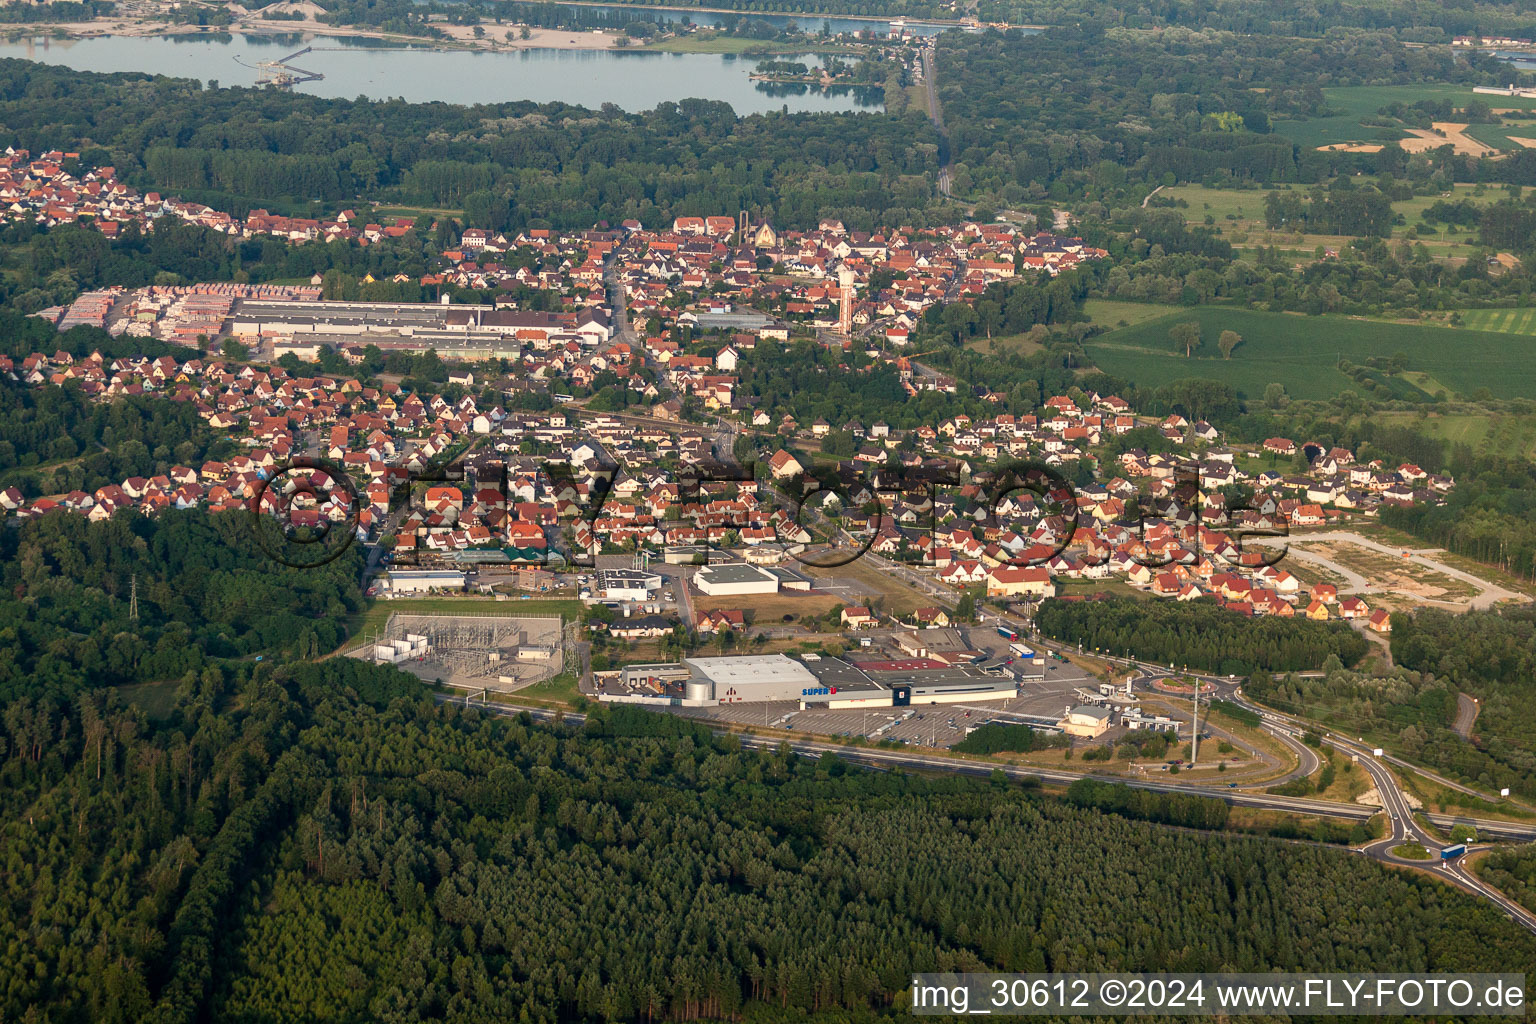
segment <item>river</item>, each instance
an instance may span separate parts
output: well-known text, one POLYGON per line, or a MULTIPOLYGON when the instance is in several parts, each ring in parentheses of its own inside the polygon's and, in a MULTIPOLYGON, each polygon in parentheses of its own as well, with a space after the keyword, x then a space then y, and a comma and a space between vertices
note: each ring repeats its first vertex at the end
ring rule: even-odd
MULTIPOLYGON (((376 41, 342 35, 305 37, 236 34, 161 37, 112 36, 69 40, 29 39, 0 42, 0 57, 21 58, 97 72, 145 72, 236 85, 254 84, 257 72, 247 65, 282 57, 307 44, 316 49, 294 63, 325 78, 295 87, 303 93, 332 98, 400 98, 414 102, 440 101, 465 104, 522 100, 568 103, 595 109, 608 102, 632 113, 652 109, 662 102, 698 98, 726 101, 739 116, 786 109, 792 112, 882 111, 882 90, 850 87, 819 88, 752 81, 748 77, 757 59, 714 54, 676 54, 641 50, 535 49, 483 53, 383 46, 376 41)), ((775 58, 815 63, 814 59, 775 54, 775 58)), ((689 14, 698 22, 706 16, 689 14)))

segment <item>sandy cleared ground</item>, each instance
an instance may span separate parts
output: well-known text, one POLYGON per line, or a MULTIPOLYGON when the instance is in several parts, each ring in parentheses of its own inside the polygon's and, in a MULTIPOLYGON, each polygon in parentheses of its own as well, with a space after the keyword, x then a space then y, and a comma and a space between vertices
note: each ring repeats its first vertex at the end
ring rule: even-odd
POLYGON ((1398 605, 1408 607, 1429 603, 1460 610, 1491 607, 1502 601, 1524 601, 1529 599, 1474 575, 1444 563, 1433 557, 1444 552, 1433 548, 1408 549, 1408 558, 1403 558, 1404 550, 1348 532, 1295 533, 1288 537, 1252 539, 1250 543, 1287 547, 1287 557, 1317 564, 1347 581, 1338 591, 1341 597, 1351 593, 1371 597, 1371 605, 1398 605))
POLYGON ((1377 153, 1384 149, 1383 144, 1353 143, 1335 143, 1317 147, 1319 151, 1332 151, 1356 153, 1377 153))
POLYGON ((1466 123, 1433 122, 1433 130, 1409 129, 1414 138, 1400 140, 1399 145, 1405 152, 1414 153, 1432 150, 1448 144, 1453 145, 1455 154, 1479 156, 1495 154, 1499 151, 1465 135, 1466 123))
POLYGON ((1509 136, 1510 140, 1520 146, 1527 148, 1536 148, 1536 138, 1527 137, 1509 136))

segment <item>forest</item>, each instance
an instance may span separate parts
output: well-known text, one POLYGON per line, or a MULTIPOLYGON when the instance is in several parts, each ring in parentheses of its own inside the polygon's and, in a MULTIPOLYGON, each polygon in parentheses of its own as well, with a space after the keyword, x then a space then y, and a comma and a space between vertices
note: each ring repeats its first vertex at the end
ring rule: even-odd
MULTIPOLYGON (((1322 116, 1328 111, 1319 81, 1335 87, 1355 84, 1494 83, 1502 65, 1488 59, 1456 59, 1447 48, 1408 48, 1384 33, 1336 32, 1312 41, 1265 34, 1198 33, 1177 29, 1154 34, 1107 29, 1100 23, 1085 23, 1030 36, 1016 31, 947 36, 938 50, 939 93, 955 166, 955 192, 1015 205, 1051 197, 1129 207, 1151 184, 1224 179, 1238 183, 1319 183, 1346 169, 1405 177, 1413 161, 1397 146, 1370 155, 1327 153, 1298 146, 1275 129, 1278 119, 1322 116), (1145 76, 1151 65, 1160 69, 1155 82, 1145 76), (978 80, 991 83, 985 90, 967 87, 978 80)), ((1536 184, 1536 152, 1478 168, 1494 180, 1536 184)), ((1470 165, 1458 165, 1459 176, 1472 173, 1470 165)))
POLYGON ((1257 671, 1301 671, 1321 668, 1329 658, 1351 665, 1365 655, 1370 644, 1346 623, 1244 616, 1223 608, 1212 598, 1176 602, 1105 596, 1094 600, 1070 601, 1049 598, 1041 603, 1034 620, 1041 633, 1061 641, 1118 654, 1128 651, 1137 658, 1214 673, 1244 675, 1257 671))
POLYGON ((459 207, 472 195, 489 192, 479 209, 510 227, 590 228, 598 220, 636 219, 653 226, 679 215, 710 215, 744 209, 783 228, 814 226, 821 217, 837 217, 854 229, 897 223, 932 224, 932 182, 938 170, 938 136, 923 116, 760 114, 738 120, 729 104, 699 98, 664 104, 640 114, 523 101, 469 106, 338 99, 241 88, 200 89, 197 82, 135 74, 101 75, 15 60, 0 61, 0 122, 5 142, 41 152, 72 140, 90 140, 80 157, 88 165, 112 164, 132 184, 229 208, 305 209, 315 197, 332 209, 358 199, 459 207))
POLYGON ((1245 685, 1246 693, 1278 709, 1381 741, 1397 754, 1492 794, 1506 787, 1527 797, 1536 795, 1536 739, 1530 727, 1531 678, 1536 671, 1536 612, 1527 606, 1455 613, 1430 607, 1392 616, 1391 661, 1352 670, 1333 658, 1324 664, 1321 677, 1256 672, 1245 685), (1477 699, 1480 709, 1469 739, 1454 732, 1459 691, 1477 699))
POLYGON ((173 464, 196 468, 209 458, 226 458, 238 451, 236 444, 221 437, 205 424, 191 403, 139 397, 123 397, 109 403, 93 402, 74 386, 27 387, 10 381, 0 383, 0 489, 15 486, 27 499, 79 490, 90 493, 133 476, 149 477, 167 472, 173 464))
MULTIPOLYGON (((1482 753, 1498 769, 1476 774, 1479 782, 1494 789, 1509 784, 1511 776, 1526 793, 1536 793, 1536 732, 1531 729, 1530 704, 1536 684, 1536 611, 1526 604, 1511 607, 1454 614, 1435 608, 1418 609, 1413 615, 1395 617, 1391 643, 1394 661, 1409 669, 1437 675, 1449 686, 1477 698, 1481 704, 1472 739, 1472 747, 1482 753)), ((1463 775, 1471 774, 1466 765, 1461 766, 1463 775)))
POLYGON ((1528 846, 1493 851, 1477 865, 1478 875, 1529 910, 1536 911, 1536 850, 1528 846))
POLYGON ((23 521, 0 532, 0 698, 29 697, 46 703, 69 698, 83 690, 124 683, 187 680, 208 669, 260 655, 314 656, 332 651, 345 639, 349 616, 361 610, 361 554, 356 546, 323 568, 303 570, 275 564, 252 539, 250 518, 241 512, 216 514, 196 509, 166 509, 153 518, 122 512, 95 523, 80 515, 51 515, 23 521), (136 579, 139 620, 129 618, 129 594, 136 579))
POLYGON ((153 719, 110 689, 51 710, 14 702, 0 711, 5 746, 0 768, 0 929, 15 939, 0 948, 0 1016, 50 1021, 453 1021, 868 1020, 900 1017, 911 970, 1533 970, 1536 943, 1490 904, 1436 882, 1330 849, 1210 832, 1226 805, 1200 800, 1149 803, 1095 783, 1064 802, 1004 781, 857 771, 834 756, 808 761, 785 749, 758 753, 678 719, 625 708, 597 710, 577 729, 435 704, 416 681, 393 669, 340 660, 281 668, 248 664, 191 678, 153 719), (1168 830, 1134 815, 1179 819, 1195 831, 1168 830), (56 937, 88 928, 91 944, 56 937))

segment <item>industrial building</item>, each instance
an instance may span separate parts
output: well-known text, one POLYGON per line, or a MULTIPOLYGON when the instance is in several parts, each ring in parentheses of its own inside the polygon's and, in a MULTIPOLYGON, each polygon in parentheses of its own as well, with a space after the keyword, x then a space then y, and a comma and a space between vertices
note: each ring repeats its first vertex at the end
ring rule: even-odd
POLYGON ((695 705, 793 700, 819 695, 823 686, 804 664, 781 654, 708 658, 690 658, 683 660, 690 670, 690 677, 685 685, 685 703, 695 705))
POLYGON ((385 572, 385 579, 390 595, 395 596, 465 589, 466 573, 449 570, 396 569, 385 572))
POLYGON ((331 301, 288 301, 269 299, 240 299, 228 317, 224 331, 250 342, 269 339, 286 350, 375 344, 386 351, 396 349, 418 352, 433 348, 442 356, 470 360, 519 356, 525 346, 546 347, 569 340, 588 348, 605 342, 612 333, 605 312, 595 309, 556 313, 502 309, 484 305, 331 301))
POLYGON ((781 577, 768 569, 746 564, 710 565, 699 570, 693 578, 693 583, 700 593, 711 596, 734 596, 778 593, 781 583, 781 577))
POLYGON ((580 593, 581 600, 590 601, 627 601, 642 602, 653 598, 662 587, 664 579, 660 574, 634 569, 597 570, 580 593))
POLYGON ((1107 732, 1111 725, 1112 709, 1104 707, 1080 705, 1075 707, 1069 707, 1058 724, 1063 733, 1069 736, 1080 738, 1095 739, 1107 732))

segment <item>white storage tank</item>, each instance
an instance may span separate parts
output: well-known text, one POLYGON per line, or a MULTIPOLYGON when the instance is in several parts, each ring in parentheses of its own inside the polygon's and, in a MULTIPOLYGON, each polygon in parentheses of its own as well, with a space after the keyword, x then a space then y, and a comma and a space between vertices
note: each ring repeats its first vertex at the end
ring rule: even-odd
POLYGON ((691 704, 706 704, 712 700, 712 687, 709 680, 689 679, 685 685, 685 700, 691 704))

